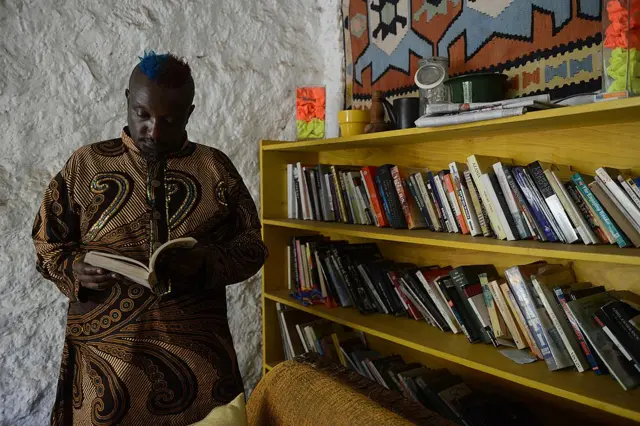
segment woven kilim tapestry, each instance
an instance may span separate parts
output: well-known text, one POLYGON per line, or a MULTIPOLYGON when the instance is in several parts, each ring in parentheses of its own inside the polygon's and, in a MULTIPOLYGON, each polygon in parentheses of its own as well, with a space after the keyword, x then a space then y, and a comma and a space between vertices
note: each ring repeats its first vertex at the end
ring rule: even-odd
POLYGON ((372 90, 382 90, 388 98, 418 95, 413 79, 420 57, 445 56, 449 58, 449 74, 453 76, 474 72, 489 71, 502 72, 509 77, 509 98, 548 92, 555 99, 579 93, 595 91, 601 88, 602 59, 601 54, 601 0, 342 0, 345 42, 346 80, 345 103, 347 107, 369 106, 372 90))

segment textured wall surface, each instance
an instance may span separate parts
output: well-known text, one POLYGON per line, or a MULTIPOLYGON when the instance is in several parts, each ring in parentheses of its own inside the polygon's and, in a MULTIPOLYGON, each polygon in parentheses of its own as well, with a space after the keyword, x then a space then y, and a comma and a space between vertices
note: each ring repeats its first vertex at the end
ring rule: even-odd
MULTIPOLYGON (((4 0, 0 5, 0 425, 46 425, 53 400, 62 344, 67 303, 52 284, 41 279, 34 267, 34 254, 29 233, 43 189, 73 151, 85 144, 118 136, 126 121, 124 88, 132 67, 144 49, 175 52, 187 58, 192 66, 196 83, 196 108, 188 129, 191 140, 215 146, 226 152, 237 166, 258 204, 258 142, 259 138, 290 139, 295 136, 294 101, 296 84, 322 83, 327 85, 329 135, 337 133, 335 114, 342 104, 342 47, 338 0, 105 0, 4 0)), ((245 381, 249 389, 255 384, 260 372, 260 321, 259 282, 256 278, 228 289, 229 318, 245 381)))

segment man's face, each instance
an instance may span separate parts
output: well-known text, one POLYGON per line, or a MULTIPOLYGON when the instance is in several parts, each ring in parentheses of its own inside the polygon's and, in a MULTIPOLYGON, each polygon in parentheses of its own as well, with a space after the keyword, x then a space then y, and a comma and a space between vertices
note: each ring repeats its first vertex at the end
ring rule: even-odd
POLYGON ((191 99, 182 88, 173 89, 161 87, 144 77, 140 77, 130 85, 130 89, 126 91, 128 106, 128 124, 130 135, 143 156, 149 159, 161 158, 173 152, 179 151, 185 141, 185 129, 192 111, 191 99))

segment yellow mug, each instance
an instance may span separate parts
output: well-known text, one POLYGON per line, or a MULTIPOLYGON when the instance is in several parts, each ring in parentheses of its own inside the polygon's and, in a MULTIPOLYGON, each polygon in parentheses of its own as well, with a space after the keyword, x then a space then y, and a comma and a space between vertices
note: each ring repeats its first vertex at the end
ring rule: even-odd
POLYGON ((370 113, 368 109, 366 110, 342 110, 338 112, 338 120, 340 131, 342 137, 354 136, 355 135, 364 134, 365 126, 370 123, 370 113))

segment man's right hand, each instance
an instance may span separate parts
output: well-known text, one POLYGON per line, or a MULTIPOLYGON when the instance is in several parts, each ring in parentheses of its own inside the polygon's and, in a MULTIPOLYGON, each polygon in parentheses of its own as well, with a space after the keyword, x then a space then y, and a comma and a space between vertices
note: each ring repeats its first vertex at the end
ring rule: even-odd
POLYGON ((104 291, 115 285, 120 278, 119 275, 108 271, 104 269, 95 267, 84 262, 84 257, 75 262, 73 266, 73 271, 76 279, 79 281, 80 285, 88 289, 99 291, 104 291))

